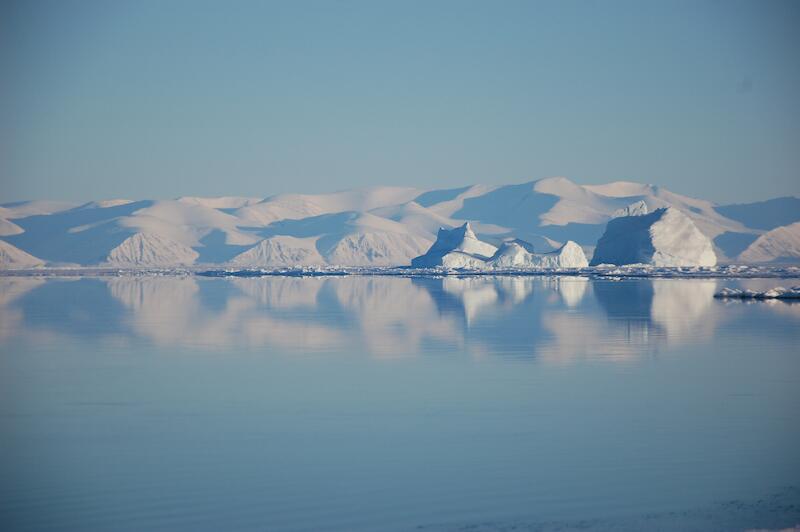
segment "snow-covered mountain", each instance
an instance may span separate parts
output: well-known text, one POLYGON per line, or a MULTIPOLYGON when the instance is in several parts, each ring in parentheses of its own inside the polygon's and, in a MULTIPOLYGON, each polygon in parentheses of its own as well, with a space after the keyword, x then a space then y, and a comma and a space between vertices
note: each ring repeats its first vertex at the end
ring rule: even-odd
POLYGON ((771 230, 760 236, 739 255, 740 259, 746 262, 791 262, 800 261, 800 221, 786 226, 781 226, 771 230))
POLYGON ((0 269, 21 269, 38 267, 44 265, 43 261, 27 253, 4 241, 0 240, 0 269))
MULTIPOLYGON (((671 207, 686 216, 712 243, 719 262, 742 261, 759 262, 800 260, 795 224, 800 221, 800 198, 786 198, 741 205, 724 205, 680 195, 658 186, 627 182, 583 186, 561 177, 503 186, 476 185, 452 189, 430 190, 395 187, 376 187, 326 194, 281 194, 263 199, 231 197, 212 198, 184 197, 174 200, 140 200, 112 199, 76 205, 61 202, 39 201, 0 205, 0 237, 5 255, 1 268, 30 267, 34 264, 132 267, 226 265, 241 267, 278 267, 312 265, 374 266, 410 264, 411 260, 426 253, 437 238, 440 227, 450 231, 467 223, 476 240, 488 246, 476 255, 491 258, 504 243, 516 238, 531 244, 537 255, 555 251, 572 239, 590 256, 610 219, 671 207)), ((518 261, 525 257, 517 248, 509 247, 503 260, 518 261)))
POLYGON ((145 233, 139 232, 127 238, 120 244, 110 251, 106 263, 111 266, 120 267, 157 267, 184 266, 192 264, 198 258, 198 253, 188 246, 155 233, 145 233))

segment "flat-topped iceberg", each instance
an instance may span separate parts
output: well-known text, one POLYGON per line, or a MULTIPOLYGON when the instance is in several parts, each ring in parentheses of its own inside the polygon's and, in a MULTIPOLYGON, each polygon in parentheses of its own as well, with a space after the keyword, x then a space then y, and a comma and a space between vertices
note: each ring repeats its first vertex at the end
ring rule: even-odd
POLYGON ((514 241, 504 242, 492 258, 487 263, 487 267, 498 269, 549 269, 572 268, 584 268, 588 266, 588 261, 581 247, 574 242, 569 241, 556 250, 546 253, 534 253, 532 247, 523 241, 515 240, 514 241))
POLYGON ((711 240, 698 229, 690 218, 675 208, 669 207, 655 210, 651 213, 641 215, 623 216, 610 220, 603 235, 597 244, 591 265, 610 264, 616 265, 639 264, 647 264, 659 267, 701 266, 708 267, 716 265, 717 261, 711 240))
POLYGON ((438 267, 450 269, 537 269, 582 268, 589 265, 582 248, 574 242, 570 241, 554 251, 547 253, 535 253, 533 247, 530 243, 517 239, 503 242, 499 248, 478 239, 468 222, 455 229, 439 229, 435 243, 425 254, 412 260, 411 266, 415 268, 434 268, 438 267))

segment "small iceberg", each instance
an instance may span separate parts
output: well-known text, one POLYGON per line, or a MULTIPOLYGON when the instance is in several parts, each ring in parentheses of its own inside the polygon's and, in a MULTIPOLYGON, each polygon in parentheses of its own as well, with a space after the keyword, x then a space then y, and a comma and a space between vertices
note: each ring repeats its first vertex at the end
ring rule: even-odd
POLYGON ((569 241, 559 248, 549 253, 534 253, 532 246, 528 243, 517 239, 509 242, 504 242, 501 247, 487 263, 487 267, 498 269, 578 269, 588 267, 588 261, 581 247, 573 241, 569 241))
POLYGON ((777 299, 800 300, 800 286, 795 286, 790 288, 778 287, 765 291, 759 291, 729 288, 724 288, 713 296, 716 298, 727 299, 749 299, 768 300, 777 299))

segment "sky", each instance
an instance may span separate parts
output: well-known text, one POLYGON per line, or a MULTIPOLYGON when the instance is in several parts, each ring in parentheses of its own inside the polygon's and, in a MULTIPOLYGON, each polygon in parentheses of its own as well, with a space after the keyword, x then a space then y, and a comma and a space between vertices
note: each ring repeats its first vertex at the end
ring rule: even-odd
POLYGON ((285 192, 317 193, 379 184, 443 189, 475 183, 506 184, 562 175, 582 184, 627 180, 657 184, 677 192, 724 203, 752 201, 800 193, 800 2, 767 1, 438 1, 351 1, 57 0, 0 1, 0 202, 34 199, 73 200, 233 195, 262 197, 285 192))

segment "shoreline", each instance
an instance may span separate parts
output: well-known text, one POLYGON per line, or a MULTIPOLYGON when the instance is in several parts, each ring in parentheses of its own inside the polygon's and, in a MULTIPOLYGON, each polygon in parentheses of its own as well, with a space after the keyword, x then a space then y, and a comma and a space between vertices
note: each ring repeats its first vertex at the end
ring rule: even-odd
POLYGON ((45 268, 10 270, 0 270, 0 277, 125 277, 194 276, 214 278, 239 277, 332 277, 355 276, 428 277, 521 277, 525 276, 548 277, 559 276, 572 277, 576 276, 600 279, 647 278, 692 279, 707 279, 800 278, 800 266, 764 266, 728 265, 709 268, 693 267, 672 268, 643 265, 603 266, 574 269, 451 269, 396 267, 325 267, 242 269, 204 267, 180 268, 94 268, 90 267, 70 268, 45 268))

